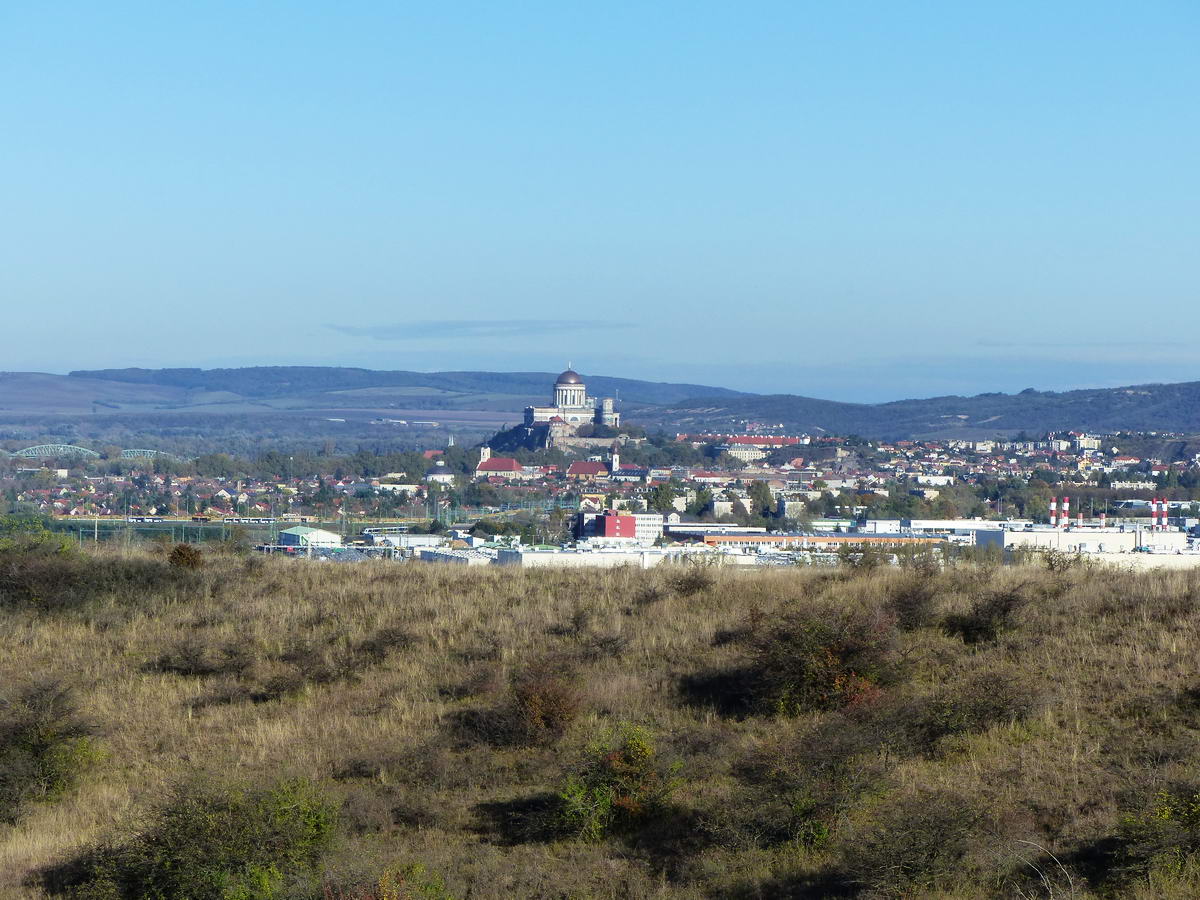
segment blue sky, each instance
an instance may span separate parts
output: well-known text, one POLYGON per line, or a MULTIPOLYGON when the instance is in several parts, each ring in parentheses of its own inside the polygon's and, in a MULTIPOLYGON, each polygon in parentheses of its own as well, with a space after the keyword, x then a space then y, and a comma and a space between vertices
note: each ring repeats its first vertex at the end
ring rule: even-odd
POLYGON ((581 371, 855 400, 1200 379, 1200 57, 1200 4, 1188 2, 566 3, 9 2, 0 14, 0 292, 5 370, 63 371, 88 367, 319 364, 415 369, 558 370, 569 358, 581 371))

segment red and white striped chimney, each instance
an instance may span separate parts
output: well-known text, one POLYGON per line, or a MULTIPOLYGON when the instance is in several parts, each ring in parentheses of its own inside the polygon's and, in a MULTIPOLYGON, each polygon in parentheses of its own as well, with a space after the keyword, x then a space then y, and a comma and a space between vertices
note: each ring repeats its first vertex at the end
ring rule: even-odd
POLYGON ((1051 528, 1057 528, 1057 498, 1052 498, 1049 507, 1049 522, 1051 528))
POLYGON ((1102 511, 1099 516, 1100 525, 1101 529, 1106 528, 1106 513, 1102 511))
POLYGON ((1062 498, 1062 514, 1060 520, 1061 527, 1065 530, 1070 525, 1070 515, 1069 511, 1070 503, 1069 495, 1062 498))

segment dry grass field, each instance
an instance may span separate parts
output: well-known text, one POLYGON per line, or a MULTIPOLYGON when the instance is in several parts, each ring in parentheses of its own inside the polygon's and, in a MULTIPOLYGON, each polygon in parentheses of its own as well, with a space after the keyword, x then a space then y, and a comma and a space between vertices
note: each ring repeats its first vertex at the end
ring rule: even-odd
POLYGON ((829 570, 519 571, 376 563, 345 566, 208 554, 197 560, 156 548, 83 556, 17 541, 0 550, 0 897, 520 898, 925 896, 948 897, 1194 897, 1200 895, 1200 573, 1129 573, 1080 567, 829 570))

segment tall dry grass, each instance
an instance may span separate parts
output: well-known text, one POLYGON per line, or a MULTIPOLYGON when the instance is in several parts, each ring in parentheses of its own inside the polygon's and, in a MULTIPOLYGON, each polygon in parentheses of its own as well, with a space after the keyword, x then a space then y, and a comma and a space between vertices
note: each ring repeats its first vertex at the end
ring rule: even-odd
MULTIPOLYGON (((128 556, 155 573, 143 588, 123 582, 59 609, 0 599, 0 693, 36 678, 71 684, 81 711, 99 726, 104 758, 60 801, 33 806, 14 826, 0 826, 0 897, 40 897, 37 873, 111 833, 132 827, 139 814, 184 778, 213 777, 261 783, 298 775, 316 782, 341 805, 341 836, 325 870, 339 890, 376 882, 385 869, 418 863, 441 875, 453 897, 653 897, 883 895, 899 891, 956 896, 1085 896, 1104 892, 1197 896, 1200 883, 1189 857, 1138 860, 1121 854, 1121 821, 1149 808, 1160 788, 1192 782, 1200 754, 1200 573, 961 568, 943 572, 716 571, 698 587, 668 570, 523 571, 373 563, 346 566, 212 556, 198 569, 171 568, 162 556, 134 549, 128 556), (755 643, 795 610, 867 609, 897 622, 878 690, 847 692, 844 708, 770 710, 721 704, 722 677, 754 664, 755 643), (556 791, 596 738, 634 722, 655 736, 658 754, 677 769, 669 813, 642 832, 585 842, 549 828, 556 791), (529 675, 548 661, 573 709, 533 736, 497 738, 504 716, 544 703, 529 675), (968 641, 955 621, 989 615, 996 597, 1008 597, 994 626, 968 641), (1017 699, 995 698, 998 672, 1017 699), (709 679, 710 694, 687 690, 699 677, 709 679)), ((97 572, 124 561, 103 553, 86 561, 97 572)))

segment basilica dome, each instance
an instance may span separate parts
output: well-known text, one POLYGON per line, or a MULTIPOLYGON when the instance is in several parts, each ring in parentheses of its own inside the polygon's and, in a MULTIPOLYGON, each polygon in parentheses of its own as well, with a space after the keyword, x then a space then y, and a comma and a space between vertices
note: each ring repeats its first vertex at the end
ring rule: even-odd
POLYGON ((560 374, 556 381, 556 385, 575 385, 583 383, 580 375, 573 370, 569 369, 560 374))

